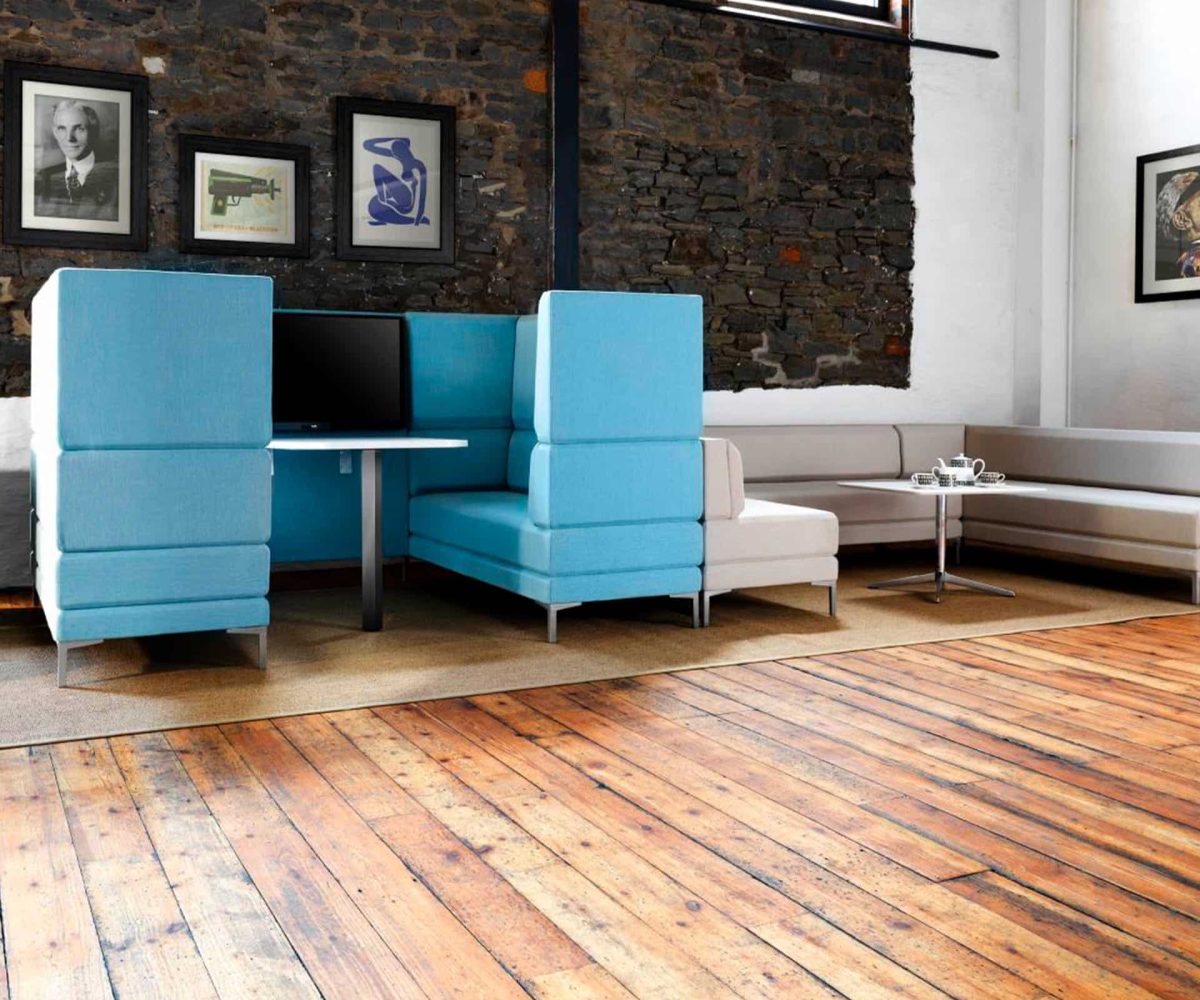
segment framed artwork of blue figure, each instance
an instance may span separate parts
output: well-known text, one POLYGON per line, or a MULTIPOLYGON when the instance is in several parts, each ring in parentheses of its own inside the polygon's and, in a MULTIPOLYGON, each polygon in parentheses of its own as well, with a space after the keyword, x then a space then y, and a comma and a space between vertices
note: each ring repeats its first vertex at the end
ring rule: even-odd
POLYGON ((451 263, 454 259, 455 175, 455 111, 453 107, 343 97, 337 99, 337 254, 342 259, 399 262, 451 263))

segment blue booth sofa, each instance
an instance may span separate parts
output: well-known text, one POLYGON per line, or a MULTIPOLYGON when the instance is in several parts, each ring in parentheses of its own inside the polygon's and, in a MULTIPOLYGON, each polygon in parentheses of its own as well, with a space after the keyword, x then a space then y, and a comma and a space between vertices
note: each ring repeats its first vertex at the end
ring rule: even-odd
MULTIPOLYGON (((406 313, 412 383, 412 435, 467 438, 467 450, 386 454, 383 491, 385 555, 417 557, 530 598, 546 607, 548 639, 557 639, 557 612, 584 602, 659 595, 688 596, 697 622, 703 553, 702 376, 702 306, 697 296, 556 291, 543 294, 535 317, 406 313)), ((354 559, 360 550, 356 523, 357 475, 339 476, 336 454, 276 453, 272 547, 276 563, 354 559)))
POLYGON ((271 486, 269 457, 272 283, 268 278, 144 271, 65 269, 56 271, 33 299, 32 444, 35 582, 58 653, 58 684, 64 683, 68 649, 112 638, 220 629, 258 633, 260 666, 265 666, 271 486))

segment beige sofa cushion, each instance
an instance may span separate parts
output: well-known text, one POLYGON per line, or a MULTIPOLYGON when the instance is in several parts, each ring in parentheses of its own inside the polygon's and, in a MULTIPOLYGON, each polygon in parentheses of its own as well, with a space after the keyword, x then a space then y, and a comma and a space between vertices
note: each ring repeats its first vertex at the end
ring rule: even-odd
POLYGON ((737 517, 744 509, 745 499, 742 460, 737 448, 725 439, 702 437, 704 470, 704 520, 713 520, 737 517))
POLYGON ((710 520, 705 523, 705 564, 823 556, 833 556, 838 550, 838 523, 836 517, 827 512, 747 498, 745 508, 737 518, 710 520))
POLYGON ((1163 545, 1196 548, 1200 547, 1200 497, 1161 494, 1142 491, 1052 483, 1030 483, 1046 487, 1044 493, 1020 495, 966 496, 965 517, 968 523, 984 522, 1163 545))
POLYGON ((902 467, 902 475, 906 477, 917 471, 929 471, 941 459, 948 463, 954 456, 965 450, 965 426, 961 424, 898 424, 896 428, 900 443, 902 467))
POLYGON ((987 460, 988 468, 1006 473, 1010 478, 1048 482, 1071 483, 1164 493, 1200 495, 1200 433, 1107 430, 969 426, 966 430, 966 453, 987 460))
POLYGON ((743 455, 746 483, 806 480, 896 478, 901 473, 899 438, 893 425, 865 425, 723 426, 705 428, 705 434, 731 440, 743 455))
MULTIPOLYGON (((784 483, 754 483, 747 489, 748 496, 780 503, 794 504, 833 512, 843 525, 876 522, 917 520, 927 521, 932 529, 936 504, 935 497, 916 494, 842 487, 835 482, 815 481, 784 483)), ((960 518, 962 511, 962 497, 952 496, 947 499, 947 518, 960 518)))

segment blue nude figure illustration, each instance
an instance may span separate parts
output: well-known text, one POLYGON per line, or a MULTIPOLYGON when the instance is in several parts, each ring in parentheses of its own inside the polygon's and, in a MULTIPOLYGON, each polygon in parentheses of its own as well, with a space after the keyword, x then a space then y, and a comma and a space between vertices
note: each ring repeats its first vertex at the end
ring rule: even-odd
POLYGON ((409 137, 371 138, 363 142, 363 148, 374 155, 397 161, 399 165, 399 175, 378 163, 373 164, 373 177, 376 193, 367 206, 371 226, 397 225, 406 226, 425 226, 433 224, 426 212, 428 173, 425 163, 413 153, 409 137))

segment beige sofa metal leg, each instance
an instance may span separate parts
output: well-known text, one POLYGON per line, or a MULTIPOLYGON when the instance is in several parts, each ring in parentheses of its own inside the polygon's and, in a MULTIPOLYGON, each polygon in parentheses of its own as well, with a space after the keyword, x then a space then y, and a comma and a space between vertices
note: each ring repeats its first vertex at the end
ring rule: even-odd
POLYGON ((702 626, 706 628, 710 626, 711 612, 711 598, 723 594, 730 592, 729 590, 704 590, 702 593, 702 609, 701 620, 702 626))
POLYGON ((1192 572, 1191 577, 1192 588, 1191 595, 1191 603, 1194 605, 1200 605, 1200 572, 1192 572))
POLYGON ((818 587, 824 587, 828 589, 828 612, 830 617, 837 617, 837 580, 831 581, 814 581, 812 585, 818 587))

